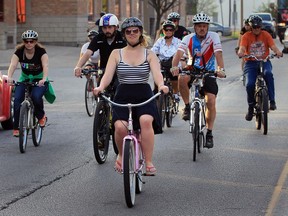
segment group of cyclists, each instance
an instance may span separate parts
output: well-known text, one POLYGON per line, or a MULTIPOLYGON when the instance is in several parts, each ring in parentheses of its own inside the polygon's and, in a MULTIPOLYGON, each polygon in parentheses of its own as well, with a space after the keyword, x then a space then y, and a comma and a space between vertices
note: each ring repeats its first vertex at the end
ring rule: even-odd
MULTIPOLYGON (((181 96, 185 106, 183 112, 182 119, 186 121, 190 119, 189 90, 192 81, 190 76, 180 73, 192 61, 194 69, 215 71, 215 76, 209 76, 205 79, 201 94, 205 97, 206 107, 207 130, 205 148, 212 148, 214 144, 212 131, 216 117, 216 99, 218 91, 217 77, 224 78, 225 74, 222 45, 218 34, 209 30, 210 17, 203 12, 196 14, 193 18, 194 29, 195 33, 188 33, 185 27, 179 25, 180 17, 179 13, 171 12, 161 26, 162 32, 150 50, 149 47, 149 38, 144 32, 142 21, 136 17, 125 18, 120 27, 118 18, 113 14, 109 13, 103 14, 99 21, 100 32, 92 30, 87 33, 89 41, 82 48, 80 57, 74 69, 75 76, 80 78, 83 67, 97 67, 104 70, 99 85, 93 91, 96 96, 110 85, 115 91, 115 103, 137 103, 145 101, 153 95, 153 91, 148 82, 150 72, 154 80, 154 90, 168 93, 169 89, 164 84, 161 67, 171 68, 166 72, 172 81, 174 97, 179 101, 181 96)), ((20 62, 22 70, 20 79, 24 80, 28 79, 39 81, 39 86, 33 90, 32 97, 35 107, 35 113, 41 126, 45 126, 46 120, 42 96, 51 91, 52 86, 47 83, 48 75, 48 56, 45 49, 38 42, 38 33, 32 30, 27 30, 22 35, 23 43, 17 47, 11 59, 11 63, 8 72, 8 82, 12 84, 12 77, 18 63, 20 62)), ((146 174, 155 175, 157 171, 152 161, 154 142, 154 134, 161 133, 162 129, 155 101, 144 106, 135 108, 134 127, 141 129, 141 143, 146 160, 146 174)), ((246 33, 242 32, 236 52, 239 57, 249 54, 253 54, 263 59, 268 55, 270 48, 279 58, 284 54, 278 49, 269 33, 262 30, 262 19, 258 15, 249 17, 246 23, 248 27, 246 33)), ((122 160, 122 141, 127 132, 126 128, 128 116, 128 110, 124 108, 113 107, 112 118, 115 128, 115 139, 119 152, 115 164, 115 169, 120 171, 122 160)), ((246 58, 243 69, 247 77, 246 84, 248 111, 245 117, 249 122, 253 119, 254 89, 258 62, 246 58)), ((271 111, 276 109, 274 83, 271 61, 267 60, 264 65, 264 75, 268 87, 271 111)), ((13 136, 19 136, 18 123, 20 106, 24 96, 23 88, 17 86, 15 91, 14 114, 14 125, 13 136)))

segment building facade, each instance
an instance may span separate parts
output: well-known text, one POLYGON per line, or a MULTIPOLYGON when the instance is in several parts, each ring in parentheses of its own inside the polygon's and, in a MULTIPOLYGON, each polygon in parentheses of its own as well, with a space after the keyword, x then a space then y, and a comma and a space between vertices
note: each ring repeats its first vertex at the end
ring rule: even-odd
MULTIPOLYGON (((80 46, 87 40, 87 29, 95 28, 95 21, 100 18, 100 12, 103 11, 113 13, 118 17, 120 22, 127 17, 134 16, 138 17, 144 22, 144 28, 148 34, 154 34, 155 24, 155 13, 153 8, 148 4, 148 0, 48 0, 0 0, 0 50, 5 49, 14 48, 16 44, 20 42, 22 32, 28 29, 33 29, 39 33, 39 41, 45 44, 57 45, 80 46)), ((186 1, 180 1, 180 5, 176 8, 170 9, 184 15, 186 1)))

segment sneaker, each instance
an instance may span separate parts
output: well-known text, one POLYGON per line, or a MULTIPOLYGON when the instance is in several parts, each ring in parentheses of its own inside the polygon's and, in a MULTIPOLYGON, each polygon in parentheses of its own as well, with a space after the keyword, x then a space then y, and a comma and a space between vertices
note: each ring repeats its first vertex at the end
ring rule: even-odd
POLYGON ((178 94, 173 94, 173 98, 174 98, 176 103, 179 103, 180 102, 180 98, 178 94))
POLYGON ((213 142, 213 137, 212 133, 207 133, 206 136, 206 144, 205 142, 204 147, 210 149, 208 148, 213 148, 214 143, 213 142))
POLYGON ((43 127, 46 125, 47 118, 45 114, 42 118, 43 119, 41 119, 38 121, 40 126, 43 127))
POLYGON ((275 101, 270 101, 270 110, 276 110, 277 109, 275 101))
POLYGON ((15 137, 19 137, 19 130, 15 129, 13 131, 13 136, 15 137))
POLYGON ((189 120, 190 120, 190 107, 188 106, 189 107, 186 106, 183 111, 182 118, 182 119, 186 121, 189 120))
POLYGON ((253 118, 254 111, 254 107, 253 106, 249 106, 248 111, 246 114, 245 118, 247 121, 251 121, 253 118))

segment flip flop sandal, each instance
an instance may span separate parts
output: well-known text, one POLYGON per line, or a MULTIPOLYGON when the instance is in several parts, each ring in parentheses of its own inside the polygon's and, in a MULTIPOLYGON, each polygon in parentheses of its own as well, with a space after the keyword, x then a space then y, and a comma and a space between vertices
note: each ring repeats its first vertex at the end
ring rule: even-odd
POLYGON ((155 176, 157 172, 156 168, 153 166, 146 166, 146 171, 145 175, 148 176, 155 176))

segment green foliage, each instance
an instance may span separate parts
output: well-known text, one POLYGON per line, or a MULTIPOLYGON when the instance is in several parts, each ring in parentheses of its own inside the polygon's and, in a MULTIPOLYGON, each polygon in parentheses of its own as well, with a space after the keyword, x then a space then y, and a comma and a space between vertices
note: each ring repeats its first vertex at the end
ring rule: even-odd
POLYGON ((277 5, 273 3, 272 4, 269 0, 269 2, 265 4, 266 3, 262 3, 262 5, 258 7, 257 11, 254 12, 262 12, 271 13, 272 15, 272 17, 277 17, 277 9, 276 11, 277 5))

